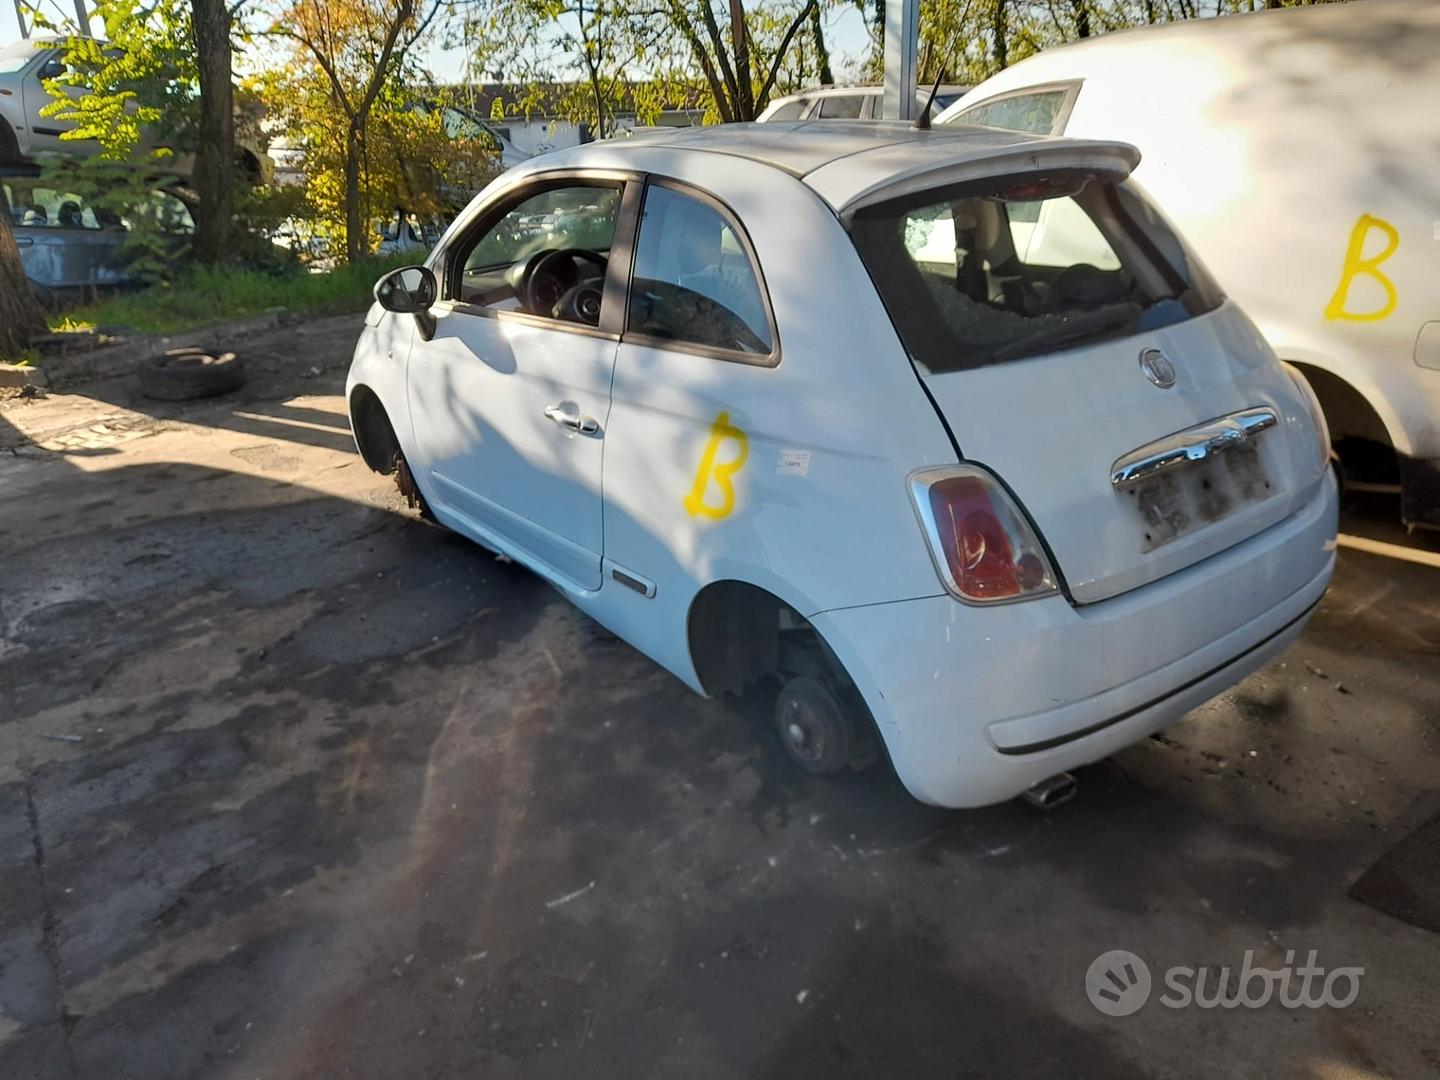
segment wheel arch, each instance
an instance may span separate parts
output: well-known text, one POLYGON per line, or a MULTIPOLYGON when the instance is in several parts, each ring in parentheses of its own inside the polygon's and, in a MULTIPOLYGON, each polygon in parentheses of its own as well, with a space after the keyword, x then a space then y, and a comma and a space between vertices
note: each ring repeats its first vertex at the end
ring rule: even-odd
POLYGON ((349 410, 352 432, 360 455, 371 470, 382 475, 390 475, 394 470, 396 457, 401 448, 394 426, 378 394, 366 384, 360 383, 352 388, 349 398, 349 410))
POLYGON ((784 661, 793 654, 782 646, 782 634, 795 631, 812 633, 820 649, 842 676, 846 674, 818 631, 803 613, 807 608, 766 587, 739 577, 730 576, 712 580, 696 592, 687 609, 685 625, 687 649, 697 681, 707 695, 742 691, 768 675, 781 671, 784 661))
POLYGON ((1396 445, 1392 430, 1371 398, 1348 379, 1329 368, 1307 360, 1289 359, 1289 363, 1303 374, 1319 400, 1333 442, 1348 437, 1360 438, 1392 447, 1396 445))

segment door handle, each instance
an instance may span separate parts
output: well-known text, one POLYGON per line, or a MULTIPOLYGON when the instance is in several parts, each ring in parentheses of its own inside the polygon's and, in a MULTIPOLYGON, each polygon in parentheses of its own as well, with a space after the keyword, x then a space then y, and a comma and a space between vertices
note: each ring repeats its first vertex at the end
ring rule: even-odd
POLYGON ((544 411, 544 415, 562 427, 581 434, 590 435, 596 434, 599 430, 599 424, 594 418, 580 415, 576 413, 566 412, 560 405, 548 405, 544 411))
POLYGON ((27 248, 33 246, 33 238, 25 237, 15 237, 17 248, 27 248))
POLYGON ((1278 415, 1272 408, 1256 407, 1237 412, 1173 434, 1130 452, 1112 463, 1111 484, 1120 487, 1149 475, 1193 462, 1202 461, 1241 444, 1278 423, 1278 415))

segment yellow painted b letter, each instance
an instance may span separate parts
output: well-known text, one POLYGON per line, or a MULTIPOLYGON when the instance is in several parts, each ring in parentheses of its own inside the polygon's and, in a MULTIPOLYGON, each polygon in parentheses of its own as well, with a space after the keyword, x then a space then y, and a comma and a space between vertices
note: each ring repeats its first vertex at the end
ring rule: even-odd
POLYGON ((730 425, 728 413, 722 411, 715 419, 690 492, 683 502, 690 515, 721 519, 729 515, 734 510, 735 496, 732 477, 744 464, 748 456, 748 438, 743 431, 730 425), (720 446, 728 438, 738 443, 738 452, 732 461, 717 464, 715 460, 720 446), (709 505, 704 498, 712 478, 722 495, 722 503, 718 506, 709 505))
POLYGON ((1378 269, 1379 265, 1391 257, 1399 247, 1399 235, 1395 228, 1386 221, 1363 213, 1352 229, 1339 284, 1324 313, 1329 320, 1374 321, 1386 318, 1395 309, 1398 299, 1396 289, 1392 281, 1378 269), (1350 312, 1346 308, 1350 287, 1354 279, 1361 275, 1367 275, 1380 285, 1386 296, 1385 303, 1377 310, 1366 312, 1350 312), (1364 249, 1368 234, 1373 227, 1386 235, 1386 246, 1377 256, 1364 258, 1364 249))

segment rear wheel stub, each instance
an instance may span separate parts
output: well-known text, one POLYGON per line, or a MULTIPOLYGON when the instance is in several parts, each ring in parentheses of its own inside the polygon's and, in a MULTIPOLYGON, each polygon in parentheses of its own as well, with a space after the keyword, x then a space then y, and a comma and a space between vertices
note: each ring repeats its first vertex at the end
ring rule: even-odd
POLYGON ((793 761, 808 773, 823 775, 840 772, 850 766, 852 733, 850 722, 840 704, 823 682, 806 676, 796 676, 786 681, 780 690, 775 703, 775 722, 782 746, 793 761))

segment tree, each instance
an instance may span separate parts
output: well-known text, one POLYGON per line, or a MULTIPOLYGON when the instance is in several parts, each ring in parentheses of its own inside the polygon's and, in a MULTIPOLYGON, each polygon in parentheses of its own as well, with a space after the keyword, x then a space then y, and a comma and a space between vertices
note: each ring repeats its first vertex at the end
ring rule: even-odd
POLYGON ((330 99, 342 122, 346 261, 358 261, 368 250, 362 211, 361 171, 366 148, 366 136, 373 107, 408 51, 425 32, 439 10, 441 0, 429 0, 431 6, 421 14, 416 5, 427 0, 296 0, 282 20, 273 26, 270 33, 293 40, 317 65, 324 77, 330 99))
POLYGON ((753 120, 766 107, 796 36, 818 7, 819 0, 805 0, 796 7, 779 14, 774 10, 746 13, 742 0, 728 0, 725 11, 717 16, 713 0, 664 0, 663 15, 688 51, 689 58, 701 74, 714 112, 722 122, 753 120), (766 22, 781 29, 777 37, 766 34, 762 40, 759 33, 766 22))
POLYGON ((46 319, 26 279, 8 212, 0 208, 0 358, 15 357, 23 353, 28 346, 30 339, 46 330, 46 319))
POLYGON ((202 264, 217 264, 225 255, 233 207, 235 144, 231 32, 233 19, 226 0, 191 0, 199 96, 198 144, 193 179, 198 205, 193 255, 202 264))
POLYGON ((104 40, 74 33, 65 39, 65 74, 46 85, 54 99, 41 112, 69 126, 61 140, 98 143, 98 153, 53 158, 44 165, 48 180, 80 195, 99 212, 130 224, 123 250, 132 267, 148 278, 173 276, 186 249, 205 263, 215 262, 226 256, 234 206, 234 97, 231 72, 231 13, 224 0, 98 0, 92 10, 105 24, 104 40), (176 236, 173 214, 154 194, 157 186, 182 186, 197 227, 192 246, 176 236))
POLYGON ((669 88, 648 65, 651 60, 663 60, 665 27, 654 18, 652 12, 621 0, 474 0, 467 39, 474 44, 475 65, 482 71, 503 72, 513 97, 499 107, 523 115, 543 113, 588 126, 597 139, 614 135, 618 113, 630 110, 650 121, 669 97, 669 88))
MULTIPOLYGON (((381 89, 369 112, 359 178, 358 203, 361 222, 392 215, 398 207, 424 217, 444 217, 458 210, 499 171, 497 147, 483 124, 446 91, 419 85, 414 72, 403 66, 381 89)), ((348 116, 335 102, 328 76, 300 56, 295 63, 269 75, 261 91, 273 104, 271 116, 281 124, 288 142, 301 153, 304 186, 281 189, 303 194, 303 207, 294 207, 308 229, 321 236, 345 237, 348 230, 347 170, 348 116)), ((370 238, 364 229, 357 238, 362 254, 369 250, 370 238)))

